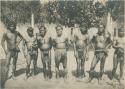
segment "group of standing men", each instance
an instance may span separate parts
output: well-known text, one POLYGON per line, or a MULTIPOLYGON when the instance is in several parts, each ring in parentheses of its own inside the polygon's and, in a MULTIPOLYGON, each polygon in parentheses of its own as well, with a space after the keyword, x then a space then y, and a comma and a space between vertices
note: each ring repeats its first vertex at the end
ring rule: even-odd
POLYGON ((97 35, 92 38, 92 40, 90 40, 88 34, 86 26, 84 24, 79 26, 79 30, 80 34, 74 33, 73 38, 73 40, 69 39, 69 38, 64 36, 63 29, 64 28, 60 25, 57 25, 55 29, 56 29, 57 37, 53 39, 48 33, 48 31, 44 25, 43 27, 43 25, 39 27, 39 33, 36 33, 36 35, 34 35, 34 29, 31 27, 30 26, 27 30, 28 37, 27 38, 23 37, 20 33, 16 31, 16 24, 12 22, 8 24, 6 33, 4 33, 2 39, 1 43, 6 55, 6 68, 5 68, 7 76, 8 78, 8 74, 10 62, 13 57, 13 65, 12 74, 12 78, 15 78, 16 65, 18 57, 18 52, 20 51, 18 46, 21 41, 23 41, 23 50, 24 56, 26 59, 27 64, 26 71, 26 80, 30 75, 30 66, 32 59, 33 61, 33 67, 34 65, 33 71, 33 75, 36 75, 37 65, 38 49, 40 49, 41 53, 41 58, 43 65, 43 71, 44 77, 45 79, 52 78, 51 63, 51 51, 52 47, 53 47, 55 54, 55 60, 56 74, 56 78, 59 78, 59 66, 61 62, 63 64, 64 72, 64 78, 67 78, 67 53, 69 46, 70 43, 74 44, 73 45, 74 51, 74 55, 76 59, 77 67, 77 77, 85 77, 85 68, 84 70, 85 60, 89 59, 88 58, 88 50, 90 46, 91 45, 94 50, 94 57, 91 63, 91 65, 89 73, 89 82, 90 80, 91 82, 94 71, 94 70, 98 62, 100 61, 100 73, 98 77, 101 79, 104 72, 104 67, 106 58, 108 55, 108 49, 112 46, 115 50, 114 56, 113 58, 113 62, 112 79, 115 75, 118 63, 120 62, 120 79, 121 79, 123 75, 124 57, 124 43, 122 39, 124 38, 124 29, 120 28, 118 32, 118 37, 111 40, 111 39, 110 35, 105 32, 105 26, 102 24, 101 23, 98 27, 98 31, 97 35), (5 42, 5 40, 7 44, 7 48, 6 50, 5 42))

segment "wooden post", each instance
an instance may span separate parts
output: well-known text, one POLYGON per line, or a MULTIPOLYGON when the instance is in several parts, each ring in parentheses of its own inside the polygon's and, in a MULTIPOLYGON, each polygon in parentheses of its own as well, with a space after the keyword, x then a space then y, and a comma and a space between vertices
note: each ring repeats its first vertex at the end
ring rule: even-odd
POLYGON ((31 25, 33 29, 34 27, 34 13, 31 13, 31 25))

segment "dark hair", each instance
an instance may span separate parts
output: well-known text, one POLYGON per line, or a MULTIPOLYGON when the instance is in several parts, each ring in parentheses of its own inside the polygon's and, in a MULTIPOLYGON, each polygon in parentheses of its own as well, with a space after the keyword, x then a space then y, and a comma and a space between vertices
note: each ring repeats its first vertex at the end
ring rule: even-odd
POLYGON ((15 27, 16 30, 16 24, 16 23, 12 21, 10 22, 8 22, 7 27, 8 30, 10 26, 11 26, 15 27))
POLYGON ((39 27, 39 29, 44 28, 45 31, 46 29, 46 27, 42 25, 42 26, 39 27))
POLYGON ((105 28, 105 25, 103 24, 99 24, 98 26, 100 29, 100 26, 104 26, 102 27, 105 28))
POLYGON ((32 31, 35 30, 31 27, 28 27, 27 31, 32 30, 32 31))
POLYGON ((82 23, 81 22, 80 27, 84 27, 87 28, 87 24, 86 23, 82 23))
POLYGON ((57 31, 58 27, 62 29, 60 30, 63 30, 63 27, 60 25, 58 25, 55 27, 57 31))

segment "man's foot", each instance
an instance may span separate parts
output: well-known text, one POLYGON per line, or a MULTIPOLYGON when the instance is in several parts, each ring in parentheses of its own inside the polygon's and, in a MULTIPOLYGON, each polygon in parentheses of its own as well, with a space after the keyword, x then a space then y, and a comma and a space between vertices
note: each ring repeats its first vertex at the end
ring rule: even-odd
POLYGON ((52 77, 52 71, 49 71, 48 76, 50 80, 52 77))
POLYGON ((83 74, 79 77, 83 78, 86 77, 86 76, 87 75, 83 74))
POLYGON ((78 79, 81 75, 80 71, 77 71, 76 76, 78 79))
POLYGON ((35 78, 36 75, 36 71, 33 71, 31 74, 32 78, 35 78))
POLYGON ((75 80, 78 82, 82 82, 84 80, 80 77, 79 77, 75 80))
POLYGON ((27 80, 29 76, 27 74, 24 78, 24 80, 27 80))
POLYGON ((44 76, 44 80, 47 81, 50 79, 46 76, 45 78, 44 76))
POLYGON ((88 78, 86 82, 86 83, 90 83, 92 80, 92 78, 88 78))
POLYGON ((59 73, 56 73, 56 77, 55 75, 56 79, 59 79, 59 73))
POLYGON ((32 78, 35 79, 35 75, 33 73, 32 78))
POLYGON ((118 80, 114 78, 111 80, 114 82, 118 82, 118 80))
POLYGON ((13 75, 12 74, 12 79, 15 80, 16 80, 16 77, 13 75))
POLYGON ((12 72, 12 79, 15 80, 16 79, 15 74, 16 73, 12 72))
POLYGON ((104 81, 99 79, 98 78, 98 83, 99 85, 103 85, 104 83, 104 81))
POLYGON ((67 79, 67 74, 65 74, 64 79, 65 82, 67 79))
POLYGON ((112 75, 108 75, 108 77, 111 81, 113 78, 113 76, 112 75))

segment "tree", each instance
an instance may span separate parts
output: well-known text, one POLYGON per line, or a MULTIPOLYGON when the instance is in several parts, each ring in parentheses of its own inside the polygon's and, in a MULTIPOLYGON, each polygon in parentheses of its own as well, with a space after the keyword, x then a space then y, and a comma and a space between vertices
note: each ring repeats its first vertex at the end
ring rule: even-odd
POLYGON ((6 25, 9 21, 15 21, 17 23, 30 23, 31 19, 31 15, 33 15, 30 13, 34 13, 34 15, 35 23, 36 23, 39 17, 39 15, 41 12, 40 8, 41 6, 40 1, 36 0, 38 1, 1 1, 1 17, 2 23, 3 21, 6 25))

